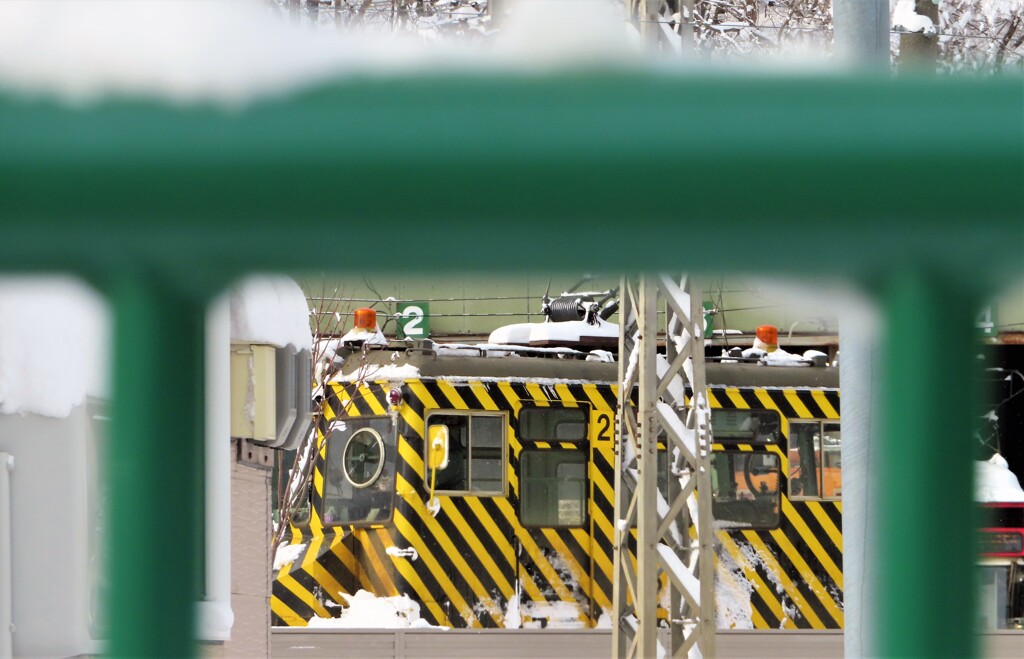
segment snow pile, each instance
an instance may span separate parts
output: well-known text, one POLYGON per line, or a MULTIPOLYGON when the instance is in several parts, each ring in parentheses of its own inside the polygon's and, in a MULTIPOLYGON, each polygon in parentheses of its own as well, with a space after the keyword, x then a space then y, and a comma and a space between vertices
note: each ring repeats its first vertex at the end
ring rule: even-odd
POLYGON ((304 543, 302 544, 280 545, 276 552, 273 564, 273 570, 277 571, 286 565, 295 561, 301 554, 307 545, 304 543))
POLYGON ((1007 462, 998 452, 987 461, 975 461, 975 500, 979 502, 1024 502, 1024 492, 1015 474, 1009 470, 1007 462))
MULTIPOLYGON (((522 627, 522 621, 520 609, 520 594, 518 590, 514 596, 508 600, 504 616, 504 628, 509 629, 517 629, 522 627)), ((517 589, 519 584, 517 583, 517 589)))
POLYGON ((918 32, 928 35, 935 35, 937 31, 936 27, 930 18, 916 13, 915 8, 915 0, 898 0, 892 15, 892 26, 894 31, 914 33, 918 32))
POLYGON ((288 277, 274 276, 257 276, 245 279, 232 289, 230 300, 231 334, 232 341, 275 344, 281 348, 292 344, 297 350, 312 349, 312 336, 309 324, 309 310, 305 295, 296 282, 288 277))
POLYGON ((323 618, 315 617, 309 620, 308 626, 312 628, 385 628, 389 629, 400 628, 430 628, 448 629, 444 627, 437 627, 420 618, 420 606, 406 595, 389 597, 378 597, 364 590, 360 590, 354 595, 340 593, 347 603, 339 618, 323 618))
POLYGON ((107 397, 110 320, 108 309, 102 297, 78 280, 64 277, 6 278, 0 282, 0 414, 36 414, 63 419, 88 396, 107 397))

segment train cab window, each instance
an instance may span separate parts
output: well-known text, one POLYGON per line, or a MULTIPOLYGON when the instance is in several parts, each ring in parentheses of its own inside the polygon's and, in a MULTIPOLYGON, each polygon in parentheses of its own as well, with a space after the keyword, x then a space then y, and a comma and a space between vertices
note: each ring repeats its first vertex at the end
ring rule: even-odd
POLYGON ((364 418, 348 418, 331 429, 327 439, 324 484, 321 515, 324 525, 382 523, 390 519, 393 508, 397 446, 392 420, 388 417, 368 417, 364 418))
POLYGON ((520 518, 523 526, 544 527, 582 527, 585 520, 587 484, 587 455, 584 451, 547 449, 527 449, 520 454, 521 477, 520 518))
POLYGON ((775 453, 740 451, 712 452, 712 489, 713 493, 712 512, 716 525, 725 528, 778 528, 780 521, 779 458, 775 453))
POLYGON ((558 407, 539 408, 535 407, 524 407, 519 414, 518 436, 521 441, 563 441, 567 442, 584 441, 587 437, 587 420, 588 414, 586 408, 558 407))
POLYGON ((832 499, 841 498, 842 490, 841 463, 841 439, 840 424, 832 422, 804 422, 790 421, 789 466, 789 496, 794 499, 814 499, 819 498, 832 499))
POLYGON ((773 443, 778 442, 781 436, 780 428, 781 424, 779 414, 773 410, 763 409, 712 409, 712 430, 715 441, 729 441, 756 444, 773 443))
MULTIPOLYGON (((431 414, 427 419, 426 426, 442 424, 449 428, 448 466, 437 470, 435 481, 435 492, 451 494, 488 495, 505 495, 506 462, 505 455, 507 418, 505 413, 447 412, 431 414)), ((431 473, 425 473, 425 482, 430 482, 431 473)))

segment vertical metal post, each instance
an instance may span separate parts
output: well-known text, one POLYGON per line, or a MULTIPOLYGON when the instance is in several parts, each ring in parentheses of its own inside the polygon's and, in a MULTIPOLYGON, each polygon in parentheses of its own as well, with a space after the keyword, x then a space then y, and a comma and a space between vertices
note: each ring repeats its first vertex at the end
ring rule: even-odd
POLYGON ((659 587, 657 546, 659 542, 658 528, 659 524, 657 478, 657 434, 656 412, 658 375, 656 362, 657 332, 657 285, 651 278, 645 276, 640 279, 638 320, 639 341, 635 350, 639 350, 638 374, 639 394, 637 417, 639 452, 637 458, 639 477, 637 487, 637 601, 635 605, 638 621, 637 657, 657 657, 657 608, 659 587))
POLYGON ((976 621, 974 565, 975 537, 975 508, 972 495, 975 401, 976 336, 972 326, 978 302, 961 280, 945 279, 923 271, 901 273, 888 281, 883 296, 887 320, 885 343, 884 455, 879 513, 882 517, 880 544, 881 567, 876 647, 869 653, 875 656, 977 656, 976 637, 971 631, 976 621))
POLYGON ((889 0, 833 0, 834 46, 837 53, 855 65, 874 68, 887 67, 889 63, 889 0))
POLYGON ((12 634, 13 618, 13 578, 12 561, 13 547, 11 509, 12 492, 10 475, 14 467, 14 457, 8 453, 0 452, 0 659, 10 659, 13 655, 13 638, 12 634))
POLYGON ((712 430, 710 426, 710 406, 706 398, 707 385, 706 372, 703 356, 704 314, 702 288, 692 276, 689 281, 691 330, 695 354, 692 371, 692 382, 693 400, 688 414, 692 415, 686 426, 694 430, 697 449, 697 469, 693 476, 696 480, 697 497, 697 540, 698 546, 697 571, 700 587, 699 634, 697 641, 701 656, 711 659, 716 656, 717 614, 715 592, 715 533, 713 523, 711 474, 712 430))
POLYGON ((202 507, 201 453, 203 449, 203 349, 204 321, 203 304, 153 279, 121 275, 107 290, 114 307, 115 329, 112 434, 108 459, 110 520, 108 541, 111 590, 108 602, 110 654, 114 656, 193 656, 197 650, 194 643, 195 608, 199 595, 202 507))
POLYGON ((618 380, 619 392, 616 412, 617 424, 615 458, 614 512, 613 589, 612 652, 615 657, 629 657, 632 642, 635 636, 635 619, 631 614, 630 596, 634 596, 635 572, 629 552, 630 528, 635 515, 634 498, 635 479, 627 478, 626 467, 632 462, 634 451, 633 446, 635 430, 630 402, 635 372, 630 362, 635 345, 636 317, 636 292, 631 279, 623 275, 620 286, 620 315, 618 380))
POLYGON ((622 286, 619 411, 620 439, 616 468, 615 614, 613 628, 613 651, 621 657, 688 656, 695 647, 702 657, 714 657, 715 624, 713 532, 711 515, 710 458, 711 440, 703 360, 703 311, 700 291, 689 278, 678 284, 664 275, 641 278, 637 285, 625 277, 622 286), (667 582, 669 635, 659 637, 657 617, 663 576, 667 582), (669 468, 667 492, 662 494, 658 486, 659 439, 664 439, 669 468), (666 308, 666 356, 658 355, 658 314, 663 302, 666 308), (630 527, 636 523, 636 566, 633 570, 628 547, 630 527), (639 389, 635 417, 630 401, 634 384, 639 389), (696 545, 690 535, 692 526, 698 531, 696 545), (692 395, 686 401, 685 385, 690 384, 692 395))

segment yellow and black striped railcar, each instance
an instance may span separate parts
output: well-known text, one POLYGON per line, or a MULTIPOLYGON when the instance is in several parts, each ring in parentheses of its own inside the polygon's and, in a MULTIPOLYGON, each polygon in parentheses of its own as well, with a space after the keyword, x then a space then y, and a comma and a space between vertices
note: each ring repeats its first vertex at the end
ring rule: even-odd
MULTIPOLYGON (((380 596, 407 594, 419 603, 426 621, 452 627, 561 626, 603 626, 611 613, 615 412, 617 393, 615 365, 574 359, 413 355, 376 351, 361 359, 367 383, 340 382, 328 386, 321 449, 315 467, 308 520, 292 526, 288 543, 304 546, 300 556, 276 573, 271 604, 275 624, 304 625, 312 616, 329 617, 339 611, 340 594, 364 589, 380 596), (445 426, 450 440, 447 467, 429 470, 425 437, 430 426, 445 426)), ((834 369, 708 364, 708 377, 715 435, 714 469, 720 625, 765 628, 842 628, 842 558, 837 374, 834 369)))

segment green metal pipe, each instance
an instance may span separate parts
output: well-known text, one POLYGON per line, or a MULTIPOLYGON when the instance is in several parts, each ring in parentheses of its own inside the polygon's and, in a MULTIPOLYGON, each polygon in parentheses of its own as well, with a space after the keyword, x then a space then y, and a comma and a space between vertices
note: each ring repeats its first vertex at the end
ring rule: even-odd
POLYGON ((153 279, 127 275, 114 280, 106 290, 114 305, 115 345, 111 438, 108 457, 109 488, 108 567, 112 585, 107 607, 110 655, 125 657, 195 655, 195 606, 199 596, 199 543, 202 520, 201 474, 203 377, 203 306, 153 279))
POLYGON ((974 325, 977 298, 960 282, 920 269, 896 274, 885 285, 883 297, 887 320, 882 448, 880 552, 881 562, 874 657, 975 657, 978 651, 974 625, 976 617, 976 591, 974 579, 975 533, 973 495, 973 417, 977 415, 976 392, 977 337, 974 325))

